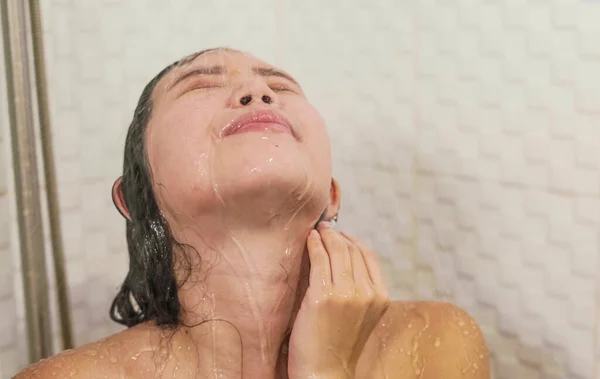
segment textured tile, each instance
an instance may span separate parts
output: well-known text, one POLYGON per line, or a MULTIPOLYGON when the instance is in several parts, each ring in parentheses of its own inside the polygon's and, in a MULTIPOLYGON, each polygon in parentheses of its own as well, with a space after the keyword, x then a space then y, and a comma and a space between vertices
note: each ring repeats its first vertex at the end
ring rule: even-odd
MULTIPOLYGON (((494 378, 590 378, 600 359, 592 355, 598 303, 600 200, 600 90, 600 5, 592 0, 421 1, 413 3, 388 1, 333 3, 312 1, 257 4, 231 0, 210 3, 106 0, 83 2, 55 0, 42 2, 50 94, 63 227, 78 343, 88 342, 118 330, 107 318, 107 305, 128 268, 123 223, 109 199, 110 185, 119 173, 125 132, 143 85, 165 65, 190 52, 220 44, 247 50, 268 61, 275 60, 299 79, 328 122, 333 142, 336 172, 344 191, 343 225, 372 245, 384 262, 391 293, 397 298, 452 299, 478 317, 492 352, 494 378)), ((0 198, 0 256, 4 262, 10 257, 15 276, 0 269, 0 283, 13 283, 12 291, 0 291, 0 299, 20 304, 6 320, 16 325, 10 339, 0 331, 0 377, 7 377, 23 365, 24 337, 22 299, 14 217, 9 215, 8 197, 0 198)), ((0 193, 11 184, 12 169, 0 159, 0 193)), ((9 155, 8 139, 0 137, 0 158, 9 155)))

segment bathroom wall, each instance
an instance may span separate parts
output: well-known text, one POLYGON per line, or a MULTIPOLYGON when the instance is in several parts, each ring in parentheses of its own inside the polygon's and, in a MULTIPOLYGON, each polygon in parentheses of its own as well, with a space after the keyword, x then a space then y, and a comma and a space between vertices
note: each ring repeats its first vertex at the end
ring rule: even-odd
MULTIPOLYGON (((394 299, 434 299, 455 302, 467 310, 479 321, 491 349, 494 378, 599 378, 599 305, 600 155, 600 0, 489 0, 351 1, 339 2, 275 0, 249 1, 135 0, 42 0, 49 83, 64 236, 77 344, 83 344, 120 329, 108 319, 108 307, 127 269, 123 222, 113 208, 109 193, 113 180, 119 175, 125 133, 142 86, 161 68, 185 54, 208 47, 229 46, 248 51, 287 70, 298 79, 327 122, 332 137, 335 173, 343 188, 341 227, 358 235, 379 253, 394 299)), ((22 301, 17 245, 10 171, 5 101, 1 101, 0 114, 0 328, 0 377, 7 378, 25 364, 22 301)))

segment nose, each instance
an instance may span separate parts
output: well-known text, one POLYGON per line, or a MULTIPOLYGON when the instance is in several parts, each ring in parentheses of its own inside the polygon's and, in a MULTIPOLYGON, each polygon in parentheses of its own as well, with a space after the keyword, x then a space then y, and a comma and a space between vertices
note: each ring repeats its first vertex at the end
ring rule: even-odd
POLYGON ((241 85, 237 90, 233 91, 231 102, 231 107, 236 108, 257 104, 267 104, 271 105, 276 103, 277 99, 276 100, 277 94, 260 78, 256 78, 241 85))

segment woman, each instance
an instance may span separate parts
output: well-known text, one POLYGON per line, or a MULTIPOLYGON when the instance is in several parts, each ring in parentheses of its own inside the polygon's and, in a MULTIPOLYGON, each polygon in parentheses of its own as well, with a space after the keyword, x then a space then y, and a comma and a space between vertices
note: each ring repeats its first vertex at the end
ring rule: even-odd
POLYGON ((466 313, 448 304, 390 302, 375 255, 357 240, 332 228, 340 206, 340 190, 332 175, 329 138, 322 119, 306 99, 299 85, 287 74, 247 54, 229 49, 213 49, 194 54, 164 69, 144 88, 126 139, 123 177, 117 180, 112 192, 115 205, 126 219, 130 269, 111 310, 111 317, 130 328, 120 333, 35 364, 16 377, 21 378, 69 377, 74 378, 370 378, 489 378, 487 350, 479 328, 466 313))

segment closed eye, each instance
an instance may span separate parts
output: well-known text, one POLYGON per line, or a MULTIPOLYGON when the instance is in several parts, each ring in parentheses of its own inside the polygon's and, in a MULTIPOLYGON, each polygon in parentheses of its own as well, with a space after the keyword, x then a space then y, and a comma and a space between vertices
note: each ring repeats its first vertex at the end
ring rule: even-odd
POLYGON ((223 83, 219 83, 202 81, 200 82, 193 82, 185 88, 184 93, 196 90, 201 90, 217 88, 221 88, 225 86, 225 84, 223 83))
POLYGON ((294 93, 296 92, 289 87, 290 86, 277 84, 278 85, 271 85, 269 86, 273 91, 278 92, 294 92, 294 93))

